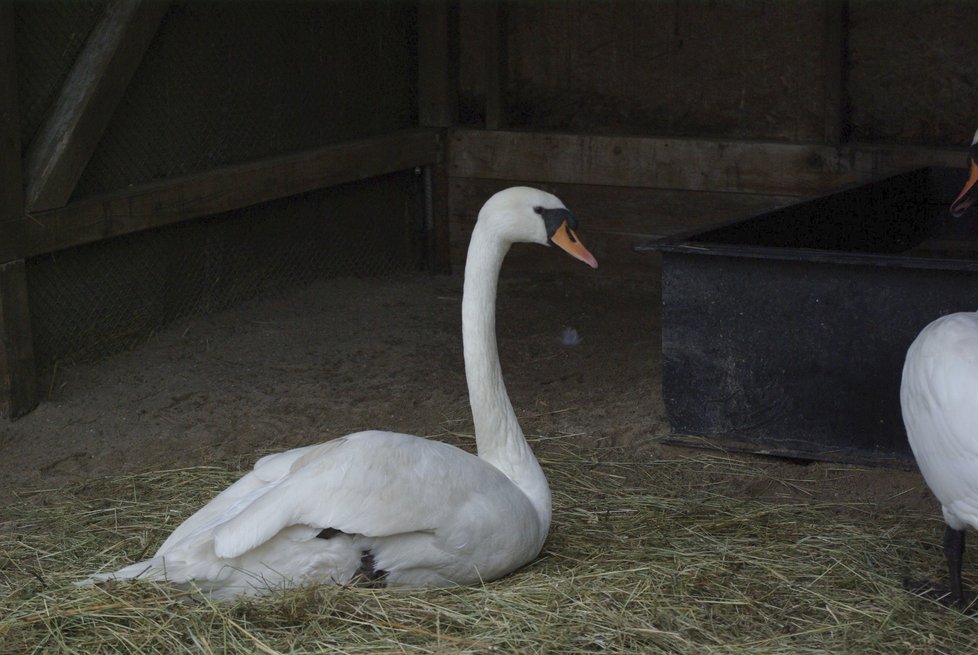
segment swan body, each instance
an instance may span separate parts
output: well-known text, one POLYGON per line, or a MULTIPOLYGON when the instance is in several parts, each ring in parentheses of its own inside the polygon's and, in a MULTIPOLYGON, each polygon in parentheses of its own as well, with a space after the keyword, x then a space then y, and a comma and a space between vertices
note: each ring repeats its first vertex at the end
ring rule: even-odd
POLYGON ((495 339, 495 302, 498 274, 503 258, 514 241, 556 245, 595 268, 598 264, 576 237, 574 218, 555 196, 535 189, 517 186, 492 195, 479 213, 468 250, 462 305, 463 342, 466 376, 475 427, 477 455, 444 443, 396 432, 366 431, 264 457, 246 474, 176 528, 152 558, 109 573, 96 574, 84 584, 117 578, 162 580, 197 588, 215 598, 263 594, 279 588, 315 583, 367 583, 386 586, 444 586, 493 580, 522 566, 540 554, 551 521, 551 500, 548 482, 521 430, 504 386, 495 339))
MULTIPOLYGON (((902 414, 909 442, 922 475, 941 505, 945 521, 944 550, 950 581, 948 592, 942 599, 955 604, 964 600, 961 573, 966 527, 978 529, 978 312, 958 312, 940 317, 924 327, 908 349, 902 374, 900 395, 902 414)), ((950 207, 951 216, 962 216, 978 197, 978 131, 976 131, 968 156, 969 179, 950 207)))
POLYGON ((955 529, 963 529, 967 526, 978 528, 978 313, 962 312, 944 316, 926 326, 909 348, 903 372, 901 391, 901 404, 909 441, 920 469, 930 488, 941 503, 946 522, 955 529))
POLYGON ((903 370, 901 388, 901 407, 909 442, 923 477, 941 504, 946 525, 945 550, 951 578, 950 600, 961 600, 961 561, 964 545, 964 531, 967 527, 978 528, 978 313, 963 312, 943 316, 925 327, 909 348, 903 370))

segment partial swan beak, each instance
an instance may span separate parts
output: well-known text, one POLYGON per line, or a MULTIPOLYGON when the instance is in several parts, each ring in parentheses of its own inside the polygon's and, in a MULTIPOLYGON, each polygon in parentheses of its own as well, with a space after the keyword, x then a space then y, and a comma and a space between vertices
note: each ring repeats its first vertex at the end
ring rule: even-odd
POLYGON ((978 193, 978 168, 978 164, 973 157, 969 157, 970 167, 969 178, 964 187, 952 204, 950 208, 951 215, 956 218, 961 216, 974 202, 978 193))
POLYGON ((565 220, 556 230, 550 240, 556 245, 572 256, 594 268, 598 268, 598 263, 594 257, 583 245, 578 238, 576 234, 569 226, 565 220))

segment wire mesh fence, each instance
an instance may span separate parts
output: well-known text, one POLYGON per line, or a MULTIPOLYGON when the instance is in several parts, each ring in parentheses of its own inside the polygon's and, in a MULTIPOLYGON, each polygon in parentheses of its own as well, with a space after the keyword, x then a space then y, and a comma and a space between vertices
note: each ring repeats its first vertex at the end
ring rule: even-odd
MULTIPOLYGON (((416 6, 401 0, 378 0, 367 3, 270 1, 205 2, 172 2, 74 191, 75 199, 145 182, 207 170, 214 167, 302 150, 413 126, 417 123, 416 6)), ((15 24, 21 142, 28 148, 89 36, 105 14, 106 1, 80 0, 71 2, 21 2, 16 5, 15 24)))
POLYGON ((133 346, 180 317, 217 311, 262 294, 282 292, 317 280, 337 276, 379 276, 419 270, 424 263, 423 197, 420 178, 411 171, 287 198, 195 221, 124 236, 29 259, 27 269, 36 362, 42 372, 64 364, 93 359, 133 346))
MULTIPOLYGON (((172 2, 75 188, 72 201, 140 184, 388 132, 417 124, 416 6, 399 0, 368 2, 172 2)), ((60 364, 97 358, 139 342, 179 317, 219 310, 255 296, 336 275, 384 275, 421 268, 424 254, 423 187, 419 176, 411 171, 304 194, 181 224, 120 237, 28 259, 27 268, 36 363, 42 372, 60 364)), ((27 150, 92 30, 105 15, 107 1, 80 1, 67 3, 21 2, 15 13, 21 141, 27 150)))

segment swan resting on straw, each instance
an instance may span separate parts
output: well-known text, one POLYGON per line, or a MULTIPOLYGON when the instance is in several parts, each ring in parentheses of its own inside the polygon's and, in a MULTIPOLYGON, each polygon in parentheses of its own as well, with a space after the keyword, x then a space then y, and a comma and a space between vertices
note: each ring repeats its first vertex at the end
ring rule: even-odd
POLYGON ((554 245, 596 269, 598 263, 578 239, 574 217, 557 197, 536 189, 515 186, 493 195, 483 206, 474 227, 467 256, 462 305, 462 327, 465 370, 474 423, 477 455, 444 443, 396 432, 366 431, 264 457, 248 473, 219 494, 174 530, 152 558, 80 582, 85 585, 115 579, 157 580, 198 589, 216 598, 263 594, 284 587, 320 583, 418 587, 469 584, 496 579, 534 560, 543 546, 551 520, 551 497, 547 480, 520 427, 504 386, 495 338, 495 304, 499 269, 513 242, 554 245))

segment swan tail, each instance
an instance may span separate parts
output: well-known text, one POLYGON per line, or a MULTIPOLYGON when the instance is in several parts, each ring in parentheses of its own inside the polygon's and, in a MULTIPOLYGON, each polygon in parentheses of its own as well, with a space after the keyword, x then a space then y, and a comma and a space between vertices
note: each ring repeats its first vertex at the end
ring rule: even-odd
POLYGON ((95 574, 88 578, 76 581, 75 585, 83 587, 114 581, 164 582, 182 591, 198 592, 213 599, 224 600, 232 598, 240 594, 251 595, 267 593, 268 586, 263 586, 251 576, 237 575, 232 571, 209 580, 206 576, 199 577, 198 566, 173 561, 165 557, 159 556, 124 567, 116 571, 95 574))
POLYGON ((95 574, 88 578, 74 582, 78 586, 88 586, 112 580, 137 580, 158 581, 172 579, 167 573, 167 563, 163 557, 156 557, 129 565, 116 571, 95 574))
POLYGON ((307 536, 317 532, 303 526, 292 526, 270 541, 238 558, 221 558, 214 555, 212 541, 204 540, 191 549, 179 549, 125 567, 115 571, 96 574, 75 584, 85 586, 115 580, 130 580, 164 582, 182 589, 200 591, 214 599, 227 599, 239 594, 263 595, 278 589, 311 583, 346 584, 359 575, 372 575, 378 578, 387 572, 374 570, 370 556, 371 545, 362 545, 356 536, 338 532, 318 538, 307 536))

